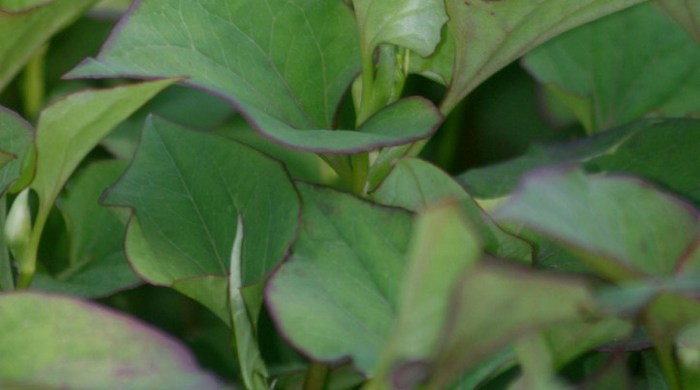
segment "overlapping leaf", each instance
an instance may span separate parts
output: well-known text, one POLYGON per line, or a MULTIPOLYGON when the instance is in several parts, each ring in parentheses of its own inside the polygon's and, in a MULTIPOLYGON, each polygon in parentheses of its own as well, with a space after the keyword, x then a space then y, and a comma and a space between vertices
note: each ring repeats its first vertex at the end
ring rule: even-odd
POLYGON ((590 301, 590 293, 586 285, 579 280, 566 278, 491 264, 483 263, 475 268, 462 273, 459 279, 457 290, 453 297, 453 307, 438 348, 428 388, 444 388, 452 382, 460 372, 502 349, 527 334, 559 324, 580 321, 585 307, 590 301), (554 295, 557 299, 551 300, 554 295))
POLYGON ((261 281, 284 256, 296 230, 299 210, 299 200, 289 177, 282 165, 248 146, 216 136, 190 131, 157 119, 153 118, 147 121, 139 148, 128 171, 109 192, 106 201, 111 204, 131 207, 135 213, 127 234, 127 255, 139 274, 154 283, 176 286, 211 308, 224 319, 228 319, 226 281, 230 268, 230 261, 239 214, 247 228, 241 256, 241 285, 246 286, 261 281))
POLYGON ((56 102, 42 112, 39 119, 36 141, 36 146, 38 151, 36 175, 31 185, 41 200, 39 214, 47 214, 63 186, 75 169, 83 159, 112 129, 129 116, 164 88, 173 83, 173 78, 100 90, 88 90, 69 95, 63 99, 56 102))
POLYGON ((86 77, 130 75, 136 77, 171 76, 188 76, 189 84, 200 87, 225 98, 240 109, 256 128, 277 141, 301 149, 319 152, 350 152, 409 142, 429 135, 441 118, 429 102, 421 99, 403 100, 371 119, 357 131, 330 131, 339 101, 359 69, 359 49, 355 24, 350 10, 340 1, 283 0, 222 2, 217 0, 175 3, 164 0, 141 2, 127 15, 97 58, 86 62, 71 73, 73 77, 86 77))
MULTIPOLYGON (((16 181, 21 175, 23 161, 27 153, 31 151, 33 136, 33 129, 31 125, 25 121, 18 115, 4 107, 0 107, 0 149, 8 159, 4 166, 0 167, 0 196, 4 193, 12 183, 16 181)), ((29 172, 30 177, 34 172, 29 172)), ((31 155, 25 158, 31 158, 31 155)))
MULTIPOLYGON (((396 316, 396 321, 382 356, 377 380, 377 384, 396 376, 392 371, 411 371, 410 366, 419 365, 431 358, 451 308, 450 297, 460 275, 469 267, 473 266, 482 257, 481 244, 475 230, 462 218, 459 203, 446 202, 428 208, 418 218, 408 257, 407 271, 401 287, 401 297, 396 316)), ((392 380, 392 387, 405 388, 407 384, 403 381, 401 386, 392 380)))
POLYGON ((501 230, 464 190, 448 175, 433 165, 418 159, 409 158, 398 161, 390 174, 372 195, 374 199, 383 204, 402 207, 413 211, 417 211, 427 205, 447 199, 454 199, 460 201, 461 209, 477 229, 484 245, 484 251, 497 257, 527 262, 531 260, 532 248, 525 242, 501 230))
POLYGON ((535 0, 527 1, 447 0, 446 7, 450 19, 449 24, 450 32, 456 43, 455 59, 452 76, 443 78, 453 80, 442 106, 443 112, 449 112, 463 98, 484 80, 509 63, 523 55, 536 46, 560 33, 587 22, 638 3, 644 0, 535 0))
POLYGON ((33 293, 0 294, 0 327, 4 330, 0 335, 0 351, 4 357, 0 362, 0 386, 7 389, 32 388, 150 389, 157 388, 180 389, 224 389, 223 385, 197 367, 193 357, 177 342, 150 327, 117 313, 87 302, 62 297, 33 293))
POLYGON ((69 261, 67 267, 53 277, 43 274, 36 275, 32 288, 48 291, 65 293, 88 297, 98 297, 138 284, 139 280, 130 267, 124 253, 124 236, 128 214, 128 210, 102 207, 98 202, 102 192, 122 174, 126 167, 126 163, 122 161, 94 162, 71 181, 64 196, 59 199, 58 205, 64 216, 69 234, 69 261))
POLYGON ((587 176, 579 170, 546 169, 530 175, 524 181, 521 188, 514 196, 497 214, 499 218, 522 224, 551 238, 561 241, 574 248, 581 258, 602 275, 613 280, 623 280, 650 275, 671 275, 694 246, 700 233, 700 220, 693 207, 640 181, 627 178, 600 176, 587 176))
POLYGON ((55 0, 51 1, 37 0, 29 0, 25 1, 8 1, 0 2, 0 63, 0 91, 4 89, 10 81, 40 46, 46 42, 52 35, 67 25, 91 6, 97 0, 55 0))
POLYGON ((700 121, 688 119, 677 120, 651 120, 638 122, 578 141, 559 144, 541 145, 533 147, 524 156, 499 164, 467 172, 458 177, 459 182, 466 187, 468 192, 478 198, 488 199, 501 197, 513 191, 520 178, 527 172, 539 167, 564 163, 581 163, 587 172, 624 172, 640 176, 653 181, 700 204, 700 165, 695 163, 700 143, 700 121))
POLYGON ((378 360, 378 356, 389 336, 398 304, 401 282, 406 262, 405 257, 411 233, 411 217, 404 211, 375 205, 336 191, 299 184, 303 202, 302 227, 290 257, 271 278, 266 290, 267 302, 278 327, 291 343, 311 357, 323 361, 334 361, 347 357, 352 358, 355 366, 363 372, 371 372, 378 360))
POLYGON ((354 0, 353 4, 360 31, 360 38, 364 52, 361 55, 371 57, 376 47, 382 43, 388 43, 410 49, 424 56, 430 55, 440 41, 442 25, 447 21, 443 0, 354 0))
POLYGON ((577 114, 581 122, 592 132, 606 130, 648 115, 678 117, 700 112, 700 45, 652 3, 635 7, 596 21, 558 37, 527 55, 524 63, 540 82, 557 88, 558 93, 568 95, 564 100, 577 114))

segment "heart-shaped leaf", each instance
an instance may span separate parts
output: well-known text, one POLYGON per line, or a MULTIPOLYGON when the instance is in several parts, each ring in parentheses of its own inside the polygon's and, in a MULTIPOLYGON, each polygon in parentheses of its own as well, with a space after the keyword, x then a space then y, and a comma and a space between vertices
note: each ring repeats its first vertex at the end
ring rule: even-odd
POLYGON ((678 117, 700 112, 700 46, 670 18, 659 11, 652 2, 628 9, 573 30, 550 41, 525 56, 524 64, 542 84, 556 86, 558 93, 570 96, 563 101, 570 106, 590 132, 597 132, 615 127, 648 115, 678 117))
POLYGON ((497 218, 521 224, 569 246, 598 273, 613 280, 622 280, 650 275, 670 275, 680 266, 680 262, 700 238, 700 218, 693 207, 641 181, 628 178, 601 176, 587 176, 579 170, 549 168, 526 176, 519 191, 496 214, 497 218))
POLYGON ((97 0, 55 0, 51 1, 39 0, 28 0, 26 1, 8 1, 0 2, 0 57, 4 60, 0 61, 0 91, 4 89, 11 80, 30 58, 38 48, 54 34, 88 9, 97 0))
POLYGON ((429 136, 442 118, 427 100, 417 98, 400 101, 375 116, 356 131, 331 131, 338 103, 360 68, 360 57, 355 24, 350 10, 341 1, 275 0, 263 2, 252 0, 225 2, 213 0, 177 4, 164 0, 138 2, 124 18, 96 59, 87 61, 70 73, 70 77, 88 77, 127 76, 138 77, 188 76, 187 84, 202 88, 224 98, 239 109, 258 130, 278 142, 303 150, 326 153, 349 153, 410 142, 429 136))
POLYGON ((500 69, 543 42, 565 31, 595 19, 638 3, 645 0, 540 0, 518 1, 466 0, 446 0, 446 7, 450 20, 448 25, 456 43, 456 51, 451 85, 442 105, 442 112, 450 112, 455 105, 477 86, 500 69))
POLYGON ((121 389, 152 389, 157 388, 180 389, 223 389, 224 385, 198 368, 191 354, 178 343, 160 332, 123 315, 88 302, 63 297, 34 293, 0 294, 0 328, 4 329, 0 334, 0 351, 3 357, 0 361, 0 387, 8 389, 46 388, 121 389))
POLYGON ((382 207, 327 188, 319 188, 300 183, 298 187, 303 201, 302 226, 290 257, 271 278, 266 289, 266 301, 278 328, 294 346, 315 360, 334 361, 349 357, 360 371, 366 373, 372 372, 382 349, 390 334, 399 298, 400 285, 405 267, 405 257, 411 233, 411 217, 407 212, 397 209, 382 207))
MULTIPOLYGON (((7 156, 8 160, 0 169, 0 196, 19 178, 22 173, 22 164, 26 154, 32 150, 33 132, 32 126, 15 113, 1 106, 0 107, 0 150, 7 156)), ((28 174, 30 180, 34 172, 30 170, 28 174)), ((25 158, 30 159, 31 155, 25 158)))
POLYGON ((170 285, 182 281, 188 294, 200 299, 223 318, 229 319, 226 309, 226 278, 229 274, 231 254, 239 213, 246 226, 246 233, 241 256, 241 286, 249 285, 264 279, 284 256, 296 231, 299 208, 299 200, 289 177, 282 165, 248 146, 216 136, 184 129, 152 117, 147 121, 139 148, 128 171, 108 193, 106 199, 109 204, 132 207, 135 214, 127 234, 127 254, 137 272, 152 283, 170 285), (220 281, 209 280, 212 276, 220 281), (207 292, 190 291, 202 289, 207 292))

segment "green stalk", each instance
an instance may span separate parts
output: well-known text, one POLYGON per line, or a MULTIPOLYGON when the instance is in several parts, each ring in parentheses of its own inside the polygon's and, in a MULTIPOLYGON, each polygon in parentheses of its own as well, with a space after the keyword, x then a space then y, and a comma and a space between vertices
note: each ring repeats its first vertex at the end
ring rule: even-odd
POLYGON ((370 52, 370 55, 362 55, 362 88, 360 106, 357 114, 356 123, 358 127, 372 115, 377 110, 372 106, 374 87, 374 64, 373 57, 370 52))
POLYGON ((31 57, 24 70, 21 84, 23 99, 24 111, 27 118, 33 119, 37 117, 43 105, 45 96, 45 55, 48 46, 44 45, 37 50, 35 54, 31 57))
POLYGON ((667 383, 670 390, 682 390, 683 388, 680 380, 679 373, 674 357, 672 346, 665 342, 663 345, 657 344, 655 349, 658 357, 661 368, 667 383))
POLYGON ((50 211, 50 208, 40 206, 33 228, 32 228, 28 246, 26 251, 23 255, 21 259, 18 259, 19 267, 19 278, 17 288, 22 289, 29 288, 33 279, 35 273, 39 246, 42 233, 50 211))
MULTIPOLYGON (((10 291, 14 290, 14 281, 12 271, 11 261, 8 247, 3 235, 0 239, 0 288, 4 291, 10 291)), ((6 204, 7 202, 5 194, 0 199, 0 226, 4 227, 6 220, 6 204)))
POLYGON ((303 390, 323 390, 325 387, 327 379, 329 373, 329 369, 328 365, 323 363, 317 362, 311 362, 307 370, 304 382, 303 390))

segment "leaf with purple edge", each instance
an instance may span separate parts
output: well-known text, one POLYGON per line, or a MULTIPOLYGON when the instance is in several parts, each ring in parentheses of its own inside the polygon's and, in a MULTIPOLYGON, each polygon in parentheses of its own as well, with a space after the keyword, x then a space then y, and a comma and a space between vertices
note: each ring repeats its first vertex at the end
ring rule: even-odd
POLYGON ((449 112, 470 92, 494 73, 541 43, 565 31, 595 19, 644 1, 644 0, 534 0, 527 1, 449 0, 445 2, 449 19, 448 26, 456 42, 452 81, 442 106, 442 112, 449 112))
POLYGON ((574 249, 574 253, 601 275, 614 280, 636 279, 648 275, 658 276, 672 275, 679 265, 679 260, 696 241, 700 232, 700 219, 696 210, 690 205, 663 192, 640 180, 623 177, 586 175, 578 169, 549 168, 537 171, 529 175, 523 180, 520 190, 495 214, 498 219, 520 224, 561 242, 574 249))
POLYGON ((0 336, 0 352, 4 358, 0 360, 0 386, 4 388, 61 388, 146 389, 162 388, 175 389, 224 389, 223 384, 199 368, 190 353, 180 344, 158 331, 124 315, 88 302, 52 295, 22 292, 0 295, 0 328, 4 329, 0 336))
POLYGON ((578 116, 580 121, 590 133, 601 132, 630 122, 643 117, 681 117, 700 113, 700 46, 668 16, 661 12, 652 1, 595 21, 551 40, 524 57, 524 65, 541 84, 554 87, 556 91, 578 116))
POLYGON ((214 0, 174 3, 163 0, 137 1, 121 22, 97 58, 86 61, 70 73, 69 77, 106 77, 115 76, 148 77, 188 76, 187 85, 203 89, 223 98, 238 108, 258 131, 279 142, 294 148, 321 153, 350 153, 407 143, 428 137, 443 119, 431 102, 421 98, 404 99, 382 110, 356 131, 331 130, 338 103, 360 68, 356 27, 350 10, 341 1, 273 0, 263 2, 252 0, 224 2, 214 0))
POLYGON ((426 372, 425 361, 430 359, 450 310, 450 297, 460 275, 467 269, 475 265, 482 256, 482 246, 477 229, 465 219, 459 202, 449 200, 429 206, 422 211, 417 218, 409 249, 406 273, 401 285, 401 292, 394 325, 375 372, 376 378, 368 388, 385 388, 389 387, 410 388, 409 382, 420 383, 420 372, 426 372), (410 377, 401 379, 402 386, 398 386, 393 380, 404 376, 410 377), (403 372, 397 374, 395 370, 403 372))
POLYGON ((371 195, 374 200, 387 205, 402 207, 416 212, 423 207, 447 199, 454 199, 459 201, 461 205, 460 209, 477 229, 484 244, 484 251, 492 255, 501 258, 530 263, 532 259, 532 247, 526 242, 502 230, 491 218, 457 182, 437 167, 417 158, 406 158, 398 161, 389 175, 371 195))
POLYGON ((228 322, 227 285, 226 278, 230 270, 230 256, 237 225, 237 215, 250 222, 247 226, 241 262, 241 285, 246 286, 261 282, 285 255, 297 229, 299 209, 299 199, 287 172, 280 163, 243 144, 217 136, 185 129, 152 117, 147 120, 139 147, 130 167, 121 179, 110 189, 105 198, 107 204, 130 207, 135 211, 127 232, 126 247, 127 254, 136 271, 151 283, 173 286, 199 300, 228 322))
POLYGON ((363 373, 371 373, 390 334, 400 295, 400 285, 406 264, 405 255, 408 249, 413 219, 405 210, 380 206, 334 190, 298 183, 303 203, 301 229, 290 256, 272 276, 266 288, 266 302, 279 330, 292 345, 314 360, 332 362, 347 358, 363 373))
POLYGON ((489 199, 505 196, 513 191, 523 175, 533 169, 563 163, 580 163, 587 172, 623 172, 643 177, 684 196, 700 204, 700 165, 695 163, 697 156, 697 146, 700 142, 700 120, 687 119, 666 119, 642 120, 583 139, 570 142, 535 145, 524 155, 515 159, 487 167, 472 170, 458 176, 457 180, 466 188, 469 193, 480 199, 489 199))
POLYGON ((443 388, 453 382, 460 373, 502 350, 525 335, 568 323, 578 323, 584 319, 586 308, 592 303, 590 291, 582 280, 523 269, 519 267, 483 262, 461 274, 453 296, 450 314, 431 363, 432 370, 428 382, 428 388, 443 388))

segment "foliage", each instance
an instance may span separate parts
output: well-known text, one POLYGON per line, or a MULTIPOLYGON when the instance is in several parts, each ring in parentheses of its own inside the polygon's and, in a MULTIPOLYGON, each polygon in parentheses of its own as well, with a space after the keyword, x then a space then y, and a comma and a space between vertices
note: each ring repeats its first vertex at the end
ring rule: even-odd
POLYGON ((133 1, 0 0, 0 224, 5 228, 0 243, 0 388, 210 389, 349 389, 644 388, 693 389, 700 385, 700 164, 700 30, 697 5, 675 0, 373 0, 139 0, 133 1))

